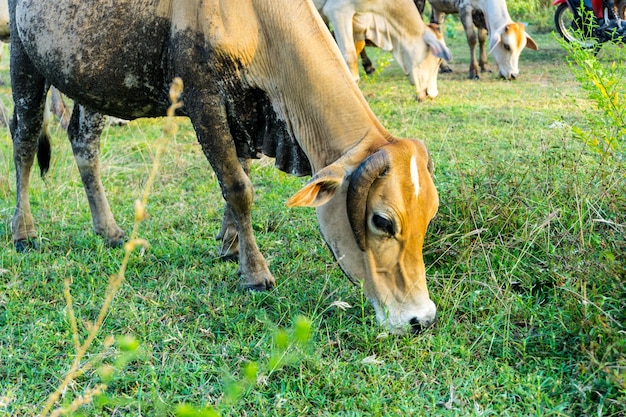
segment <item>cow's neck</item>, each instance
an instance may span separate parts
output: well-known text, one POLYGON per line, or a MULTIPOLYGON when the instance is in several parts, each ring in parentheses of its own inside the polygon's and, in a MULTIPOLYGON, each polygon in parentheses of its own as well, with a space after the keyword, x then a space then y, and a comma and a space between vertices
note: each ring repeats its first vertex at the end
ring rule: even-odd
POLYGON ((508 23, 513 22, 509 14, 505 1, 501 0, 479 0, 478 3, 480 8, 484 13, 488 31, 490 35, 494 34, 498 29, 508 23))
POLYGON ((309 2, 282 2, 280 8, 289 8, 289 19, 280 19, 275 16, 283 10, 265 10, 258 12, 275 14, 269 19, 260 19, 265 37, 262 41, 250 68, 250 83, 263 89, 268 95, 279 117, 286 121, 287 128, 306 154, 315 173, 341 157, 358 159, 369 149, 375 149, 391 137, 372 112, 342 59, 336 44, 309 2), (297 18, 300 12, 303 18, 297 18), (293 24, 294 18, 299 24, 293 24))

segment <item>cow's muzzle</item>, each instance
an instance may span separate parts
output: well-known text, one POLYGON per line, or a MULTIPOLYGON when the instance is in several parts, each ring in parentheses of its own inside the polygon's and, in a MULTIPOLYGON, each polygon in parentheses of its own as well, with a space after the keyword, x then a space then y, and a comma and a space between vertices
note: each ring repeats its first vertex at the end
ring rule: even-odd
POLYGON ((500 78, 511 81, 516 79, 520 76, 519 75, 518 73, 513 73, 506 75, 500 73, 500 78))

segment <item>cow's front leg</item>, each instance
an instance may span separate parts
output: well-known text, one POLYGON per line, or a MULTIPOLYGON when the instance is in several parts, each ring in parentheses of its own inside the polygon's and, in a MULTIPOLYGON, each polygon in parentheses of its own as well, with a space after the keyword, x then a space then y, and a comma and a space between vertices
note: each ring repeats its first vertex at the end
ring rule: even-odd
POLYGON ((202 149, 214 170, 218 179, 224 198, 236 225, 238 237, 239 257, 239 269, 242 279, 242 286, 247 289, 262 290, 270 289, 275 285, 275 281, 269 270, 266 262, 258 248, 253 233, 251 218, 251 211, 253 200, 253 189, 249 178, 237 155, 233 139, 230 132, 225 109, 220 96, 205 97, 200 114, 188 99, 186 103, 190 109, 190 115, 202 149))
POLYGON ((68 134, 74 155, 81 177, 89 204, 95 232, 104 238, 109 246, 116 247, 123 245, 125 235, 124 231, 117 225, 110 208, 100 177, 99 162, 100 136, 106 121, 105 117, 82 106, 75 105, 72 114, 68 128, 68 134))
MULTIPOLYGON (((221 227, 216 239, 222 241, 222 246, 219 253, 220 257, 225 260, 234 260, 238 259, 239 253, 239 242, 237 230, 237 225, 234 212, 228 203, 225 203, 224 208, 224 212, 221 227)), ((251 160, 241 158, 240 162, 248 178, 250 173, 251 160)))
POLYGON ((218 256, 224 260, 237 260, 239 255, 239 242, 237 228, 237 224, 233 210, 228 203, 224 203, 224 212, 221 227, 216 239, 217 240, 223 242, 218 256))

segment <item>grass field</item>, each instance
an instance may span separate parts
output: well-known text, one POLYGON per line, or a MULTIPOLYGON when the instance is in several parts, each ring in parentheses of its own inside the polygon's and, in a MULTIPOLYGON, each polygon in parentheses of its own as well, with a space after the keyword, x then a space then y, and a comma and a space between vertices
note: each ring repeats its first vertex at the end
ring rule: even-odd
MULTIPOLYGON (((565 54, 551 34, 536 33, 529 29, 541 50, 522 52, 520 80, 505 82, 488 73, 479 81, 467 80, 468 50, 461 32, 447 41, 454 55, 454 73, 439 76, 440 97, 421 104, 414 101, 412 88, 388 55, 371 51, 382 71, 359 84, 372 108, 393 135, 423 139, 432 153, 441 203, 426 239, 425 254, 431 296, 438 307, 438 325, 417 336, 388 336, 376 323, 373 308, 343 275, 319 235, 313 209, 287 209, 283 203, 306 181, 277 172, 268 159, 254 163, 252 174, 257 193, 253 220, 260 246, 279 285, 268 293, 241 292, 236 264, 217 259, 222 200, 215 179, 186 120, 181 118, 179 135, 169 141, 148 205, 150 218, 141 225, 140 236, 150 242, 148 250, 132 253, 124 282, 87 359, 114 364, 120 357, 120 345, 102 347, 108 335, 132 335, 140 344, 137 355, 109 380, 105 398, 81 408, 82 416, 173 416, 178 403, 213 407, 224 416, 382 415, 387 416, 626 416, 626 178, 624 162, 604 160, 572 137, 566 126, 576 124, 591 107, 566 65, 565 54), (273 338, 277 329, 290 329, 300 315, 312 322, 311 341, 281 350, 273 338), (259 364, 254 384, 238 385, 249 362, 259 364), (270 360, 278 354, 293 359, 274 369, 270 360), (232 400, 232 386, 244 387, 240 398, 232 400)), ((124 250, 110 250, 92 233, 89 209, 65 134, 55 125, 52 167, 45 181, 33 174, 31 201, 42 243, 40 250, 18 255, 12 248, 10 227, 15 189, 10 135, 5 127, 0 135, 0 416, 34 416, 61 382, 75 354, 70 315, 63 293, 63 281, 68 277, 81 340, 100 309, 109 278, 121 266, 124 250)), ((110 202, 120 226, 130 232, 134 217, 133 201, 140 197, 151 167, 164 120, 137 120, 124 127, 108 127, 102 138, 102 171, 110 202)), ((78 377, 62 395, 66 404, 103 380, 96 368, 78 377)), ((1 65, 2 100, 11 107, 7 56, 1 65)))

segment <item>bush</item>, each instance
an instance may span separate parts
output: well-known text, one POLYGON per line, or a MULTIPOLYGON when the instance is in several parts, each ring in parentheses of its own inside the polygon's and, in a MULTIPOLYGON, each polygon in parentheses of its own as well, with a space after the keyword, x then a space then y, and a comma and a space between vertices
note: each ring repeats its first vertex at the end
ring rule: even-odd
POLYGON ((539 16, 543 16, 548 11, 552 11, 553 7, 551 1, 541 0, 517 0, 515 1, 507 1, 507 7, 510 14, 514 20, 524 19, 525 20, 535 20, 539 16))

